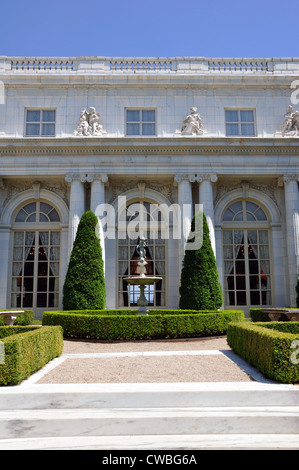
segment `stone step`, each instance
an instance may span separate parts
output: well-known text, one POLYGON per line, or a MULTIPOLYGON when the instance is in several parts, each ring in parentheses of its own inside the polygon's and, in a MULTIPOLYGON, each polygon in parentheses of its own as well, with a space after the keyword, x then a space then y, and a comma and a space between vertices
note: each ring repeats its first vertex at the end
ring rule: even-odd
MULTIPOLYGON (((298 435, 284 434, 241 434, 237 435, 233 434, 210 434, 208 435, 191 434, 187 435, 154 435, 132 436, 86 436, 46 437, 11 439, 0 439, 0 450, 110 450, 132 451, 132 457, 136 456, 136 451, 144 451, 154 449, 156 451, 162 450, 164 454, 169 450, 179 450, 181 456, 184 455, 184 451, 193 450, 197 451, 204 450, 299 450, 299 442, 298 435)), ((148 452, 146 456, 137 456, 138 462, 141 458, 145 463, 154 464, 153 452, 148 452)))
POLYGON ((201 407, 151 408, 73 409, 20 410, 0 411, 0 439, 16 439, 20 438, 90 436, 168 435, 231 434, 299 434, 299 406, 285 406, 247 407, 201 407))
POLYGON ((183 407, 218 406, 222 407, 231 406, 294 406, 299 405, 299 387, 294 385, 274 384, 266 384, 254 382, 238 383, 179 383, 97 384, 76 384, 58 385, 52 384, 11 387, 0 388, 0 410, 45 409, 111 408, 115 407, 122 408, 139 407, 143 408, 150 407, 183 407))

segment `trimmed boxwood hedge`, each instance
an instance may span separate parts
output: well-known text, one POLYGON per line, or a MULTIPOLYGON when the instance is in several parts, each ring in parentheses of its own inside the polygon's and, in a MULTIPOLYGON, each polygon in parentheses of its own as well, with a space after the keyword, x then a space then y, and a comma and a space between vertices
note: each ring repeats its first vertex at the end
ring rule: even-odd
POLYGON ((238 311, 204 312, 172 310, 157 310, 149 311, 149 315, 136 315, 136 311, 128 310, 99 310, 101 311, 45 312, 43 316, 43 325, 62 325, 64 337, 81 338, 89 338, 105 340, 126 340, 171 338, 205 336, 222 334, 226 333, 229 323, 244 320, 244 311, 238 311))
POLYGON ((291 361, 291 356, 295 353, 294 344, 298 351, 299 345, 299 322, 259 322, 255 323, 247 322, 242 322, 238 323, 230 323, 228 327, 227 336, 228 345, 238 354, 246 360, 250 364, 257 368, 264 376, 276 381, 284 383, 299 383, 299 364, 297 359, 291 361))
POLYGON ((59 326, 54 327, 46 326, 42 327, 26 326, 6 326, 0 328, 0 340, 4 346, 4 359, 3 364, 0 364, 0 385, 17 385, 32 374, 36 372, 51 360, 61 355, 63 348, 63 339, 62 328, 59 326))

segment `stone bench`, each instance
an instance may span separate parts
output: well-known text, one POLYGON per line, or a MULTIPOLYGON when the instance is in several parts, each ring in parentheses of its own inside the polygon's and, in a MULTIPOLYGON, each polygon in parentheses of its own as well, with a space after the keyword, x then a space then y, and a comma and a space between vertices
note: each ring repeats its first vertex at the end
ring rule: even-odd
POLYGON ((291 321, 299 321, 299 309, 278 308, 265 308, 267 309, 262 309, 262 312, 267 313, 271 321, 278 321, 281 315, 283 314, 287 316, 290 322, 291 321))
POLYGON ((9 326, 13 325, 14 321, 16 318, 16 316, 24 313, 24 311, 16 310, 5 310, 1 311, 0 312, 0 316, 3 316, 4 318, 5 324, 9 326))

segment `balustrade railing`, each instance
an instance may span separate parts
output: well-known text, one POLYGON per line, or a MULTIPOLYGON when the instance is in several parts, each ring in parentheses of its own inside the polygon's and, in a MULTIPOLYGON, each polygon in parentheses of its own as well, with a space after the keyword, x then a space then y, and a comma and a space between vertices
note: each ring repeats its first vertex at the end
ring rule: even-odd
POLYGON ((127 57, 122 58, 100 57, 52 58, 0 57, 0 69, 6 72, 10 71, 18 73, 79 73, 86 74, 90 73, 95 74, 99 73, 122 74, 128 73, 141 74, 151 73, 162 74, 180 74, 213 73, 217 74, 236 73, 248 74, 259 73, 298 73, 299 69, 299 58, 270 58, 266 59, 248 58, 206 58, 202 57, 148 58, 137 57, 133 58, 127 57))
POLYGON ((250 60, 238 59, 240 60, 229 59, 227 60, 223 59, 218 60, 208 60, 208 70, 216 72, 264 72, 268 71, 268 61, 258 59, 250 60))

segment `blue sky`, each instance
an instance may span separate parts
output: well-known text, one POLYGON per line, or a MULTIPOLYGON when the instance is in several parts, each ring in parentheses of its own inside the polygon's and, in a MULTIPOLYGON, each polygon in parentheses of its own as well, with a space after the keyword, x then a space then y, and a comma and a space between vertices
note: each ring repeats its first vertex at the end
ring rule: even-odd
POLYGON ((229 0, 225 1, 215 0, 152 0, 148 1, 126 0, 53 0, 49 1, 35 0, 12 0, 2 2, 0 10, 1 19, 0 36, 0 55, 15 56, 115 56, 168 57, 183 56, 232 57, 299 57, 298 35, 299 15, 299 0, 290 2, 263 0, 229 0))

